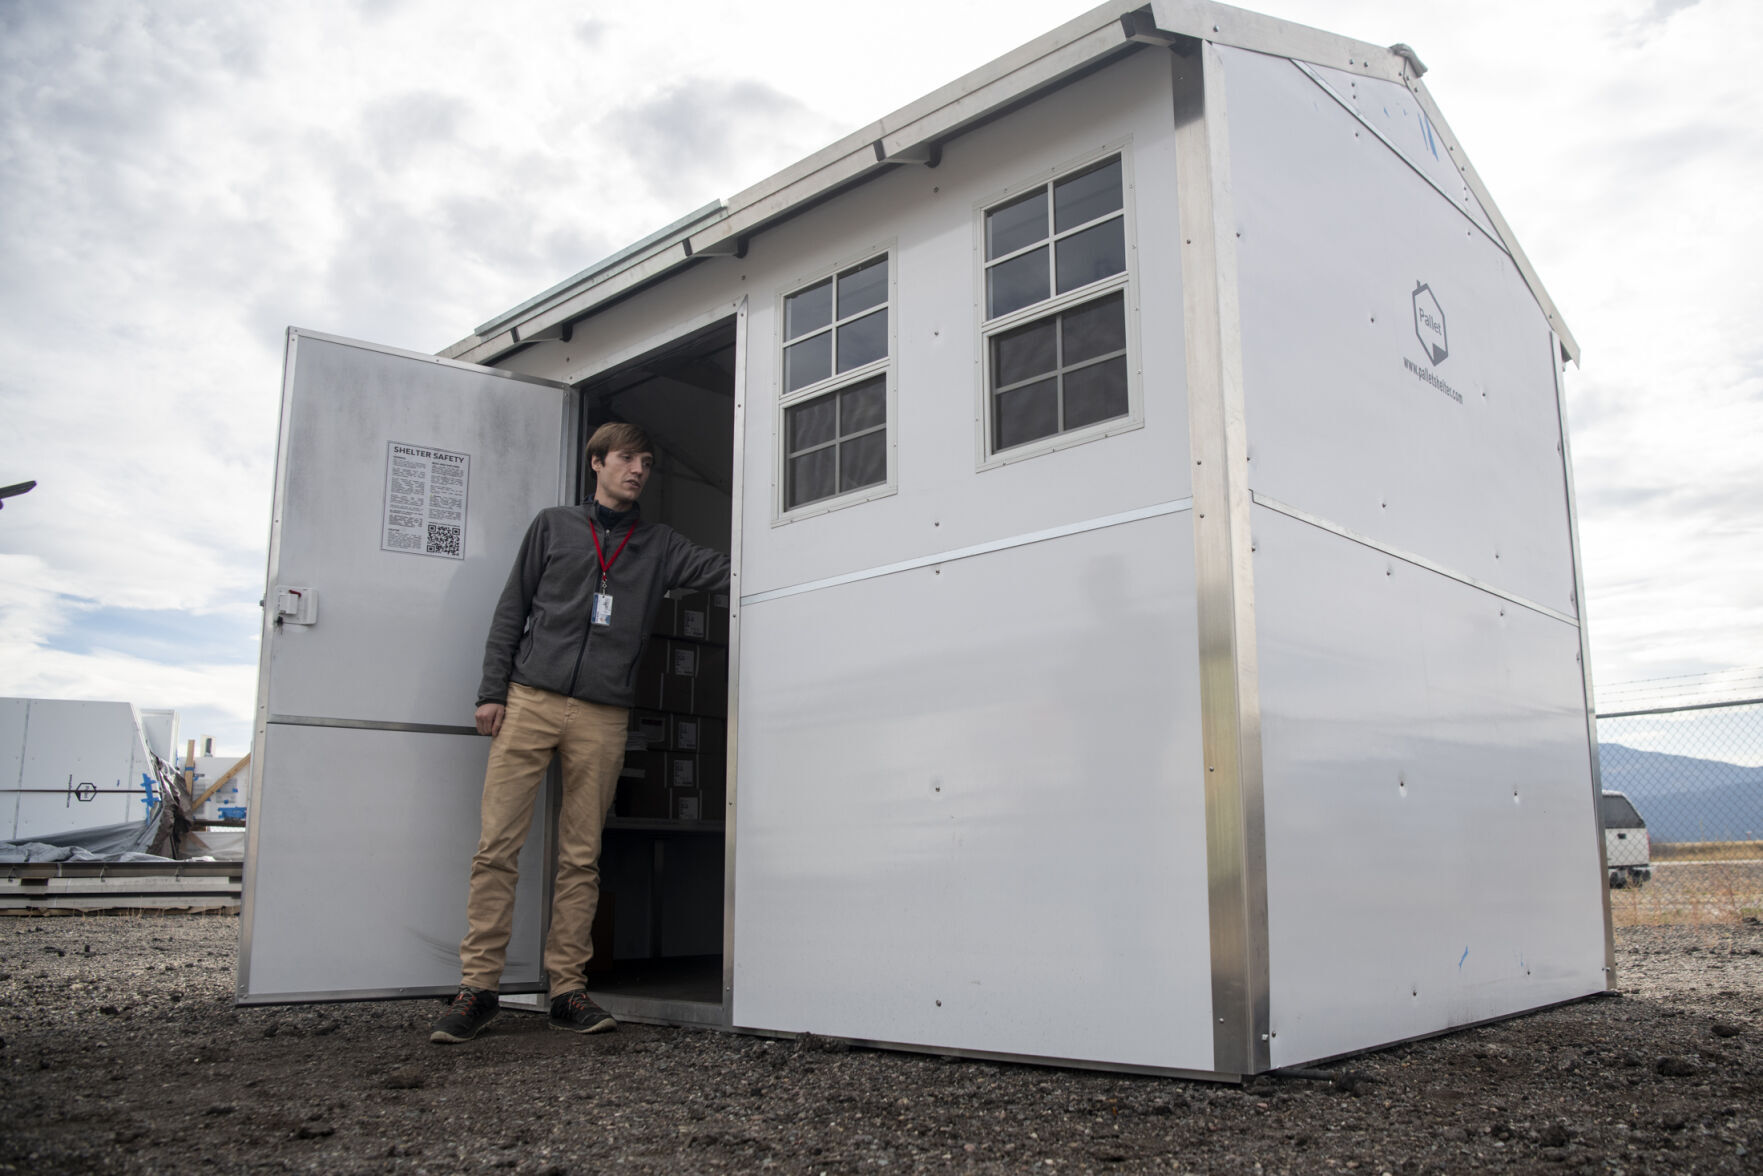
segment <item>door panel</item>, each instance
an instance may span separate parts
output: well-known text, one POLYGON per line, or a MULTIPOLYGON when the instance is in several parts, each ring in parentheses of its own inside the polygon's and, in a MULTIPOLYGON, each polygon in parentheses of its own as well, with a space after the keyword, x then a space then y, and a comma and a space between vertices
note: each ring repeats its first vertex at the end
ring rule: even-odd
MULTIPOLYGON (((476 736, 270 724, 265 747, 275 786, 252 808, 254 917, 248 940, 251 996, 264 1001, 442 994, 457 986, 469 863, 477 841, 479 801, 490 741, 476 736)), ((536 821, 520 856, 521 894, 504 977, 504 992, 543 989, 539 952, 546 821, 536 821)))
POLYGON ((284 420, 285 491, 278 502, 279 540, 275 572, 278 585, 316 590, 317 624, 285 624, 275 636, 270 705, 273 715, 470 726, 490 616, 520 541, 536 510, 561 502, 564 389, 498 373, 301 335, 284 420), (389 461, 394 444, 467 459, 462 558, 383 550, 389 461))
MULTIPOLYGON (((479 832, 478 806, 489 743, 471 728, 489 618, 527 525, 538 510, 564 501, 572 483, 573 393, 562 385, 345 340, 290 330, 265 612, 238 985, 241 1003, 447 993, 457 982, 469 860, 479 832)), ((539 966, 550 810, 547 792, 524 850, 504 992, 542 990, 539 966)))

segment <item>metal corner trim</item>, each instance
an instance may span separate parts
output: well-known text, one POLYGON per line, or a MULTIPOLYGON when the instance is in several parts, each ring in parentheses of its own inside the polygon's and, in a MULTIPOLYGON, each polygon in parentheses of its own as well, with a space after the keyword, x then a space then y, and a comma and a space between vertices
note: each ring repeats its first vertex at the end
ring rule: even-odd
POLYGON ((1190 58, 1171 54, 1173 89, 1192 482, 1207 856, 1214 1069, 1225 1072, 1256 1073, 1271 1069, 1265 827, 1254 614, 1240 316, 1229 170, 1223 57, 1210 42, 1190 58))
POLYGON ((738 768, 741 658, 742 654, 740 585, 745 487, 744 438, 747 419, 747 367, 749 359, 749 299, 744 295, 737 306, 735 320, 734 409, 731 487, 729 670, 729 693, 727 708, 726 788, 724 822, 723 950, 720 1026, 726 1029, 734 1024, 736 940, 735 926, 739 816, 739 775, 738 768))
MULTIPOLYGON (((277 632, 267 602, 279 573, 281 554, 281 507, 286 498, 289 469, 289 448, 299 341, 307 333, 289 325, 285 337, 284 372, 278 418, 278 430, 263 600, 260 604, 260 658, 246 794, 248 811, 260 814, 269 713, 269 671, 277 632)), ((239 940, 235 973, 235 1000, 243 1003, 249 993, 252 950, 254 935, 256 877, 261 821, 250 821, 247 827, 245 864, 241 879, 239 940)))
POLYGON ((1607 848, 1603 820, 1601 769, 1590 645, 1575 492, 1562 371, 1561 347, 1558 335, 1550 334, 1550 363, 1555 385, 1557 417, 1560 432, 1563 484, 1566 500, 1576 608, 1579 615, 1580 660, 1582 673, 1587 729, 1589 763, 1599 871, 1598 887, 1600 892, 1605 943, 1605 990, 1614 991, 1617 983, 1613 919, 1608 882, 1607 848))

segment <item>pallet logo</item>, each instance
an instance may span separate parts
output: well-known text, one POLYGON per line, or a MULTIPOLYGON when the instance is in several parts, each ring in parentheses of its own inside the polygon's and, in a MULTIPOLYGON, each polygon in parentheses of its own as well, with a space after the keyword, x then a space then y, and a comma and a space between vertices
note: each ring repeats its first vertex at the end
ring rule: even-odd
POLYGON ((1415 332, 1424 350, 1434 365, 1442 364, 1449 355, 1444 311, 1428 285, 1418 281, 1412 295, 1415 332))
MULTIPOLYGON (((1449 352, 1444 311, 1438 300, 1426 283, 1417 280, 1412 296, 1414 331, 1424 353, 1433 365, 1441 364, 1448 358, 1449 352)), ((1401 358, 1403 367, 1416 378, 1446 395, 1459 404, 1463 404, 1463 396, 1447 382, 1435 374, 1432 368, 1419 365, 1405 355, 1401 358)))

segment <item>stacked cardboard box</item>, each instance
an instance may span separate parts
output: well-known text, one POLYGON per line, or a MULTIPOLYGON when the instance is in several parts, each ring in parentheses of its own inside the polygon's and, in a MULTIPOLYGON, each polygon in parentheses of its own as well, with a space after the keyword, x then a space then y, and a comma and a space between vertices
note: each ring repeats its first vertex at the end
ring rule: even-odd
POLYGON ((693 593, 665 597, 636 670, 636 698, 614 812, 621 817, 681 821, 722 820, 726 801, 729 606, 727 593, 693 593))

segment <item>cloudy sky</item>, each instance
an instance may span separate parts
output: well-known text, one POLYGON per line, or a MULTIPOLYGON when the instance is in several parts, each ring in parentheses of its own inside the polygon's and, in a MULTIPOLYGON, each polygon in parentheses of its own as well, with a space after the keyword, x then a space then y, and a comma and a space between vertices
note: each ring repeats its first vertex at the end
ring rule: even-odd
MULTIPOLYGON (((1082 0, 897 0, 880 8, 800 0, 672 4, 333 0, 281 6, 197 0, 0 0, 0 485, 35 478, 39 487, 0 511, 0 695, 119 699, 181 709, 186 737, 207 733, 235 755, 249 746, 284 327, 293 324, 427 352, 674 218, 734 191, 1084 11, 1082 0)), ((1407 0, 1264 0, 1263 11, 1376 43, 1409 42, 1432 70, 1425 79, 1581 343, 1585 362, 1567 376, 1596 676, 1602 704, 1688 694, 1763 695, 1763 464, 1756 455, 1763 428, 1763 93, 1751 65, 1763 55, 1763 6, 1752 0, 1509 0, 1422 6, 1407 0)))

